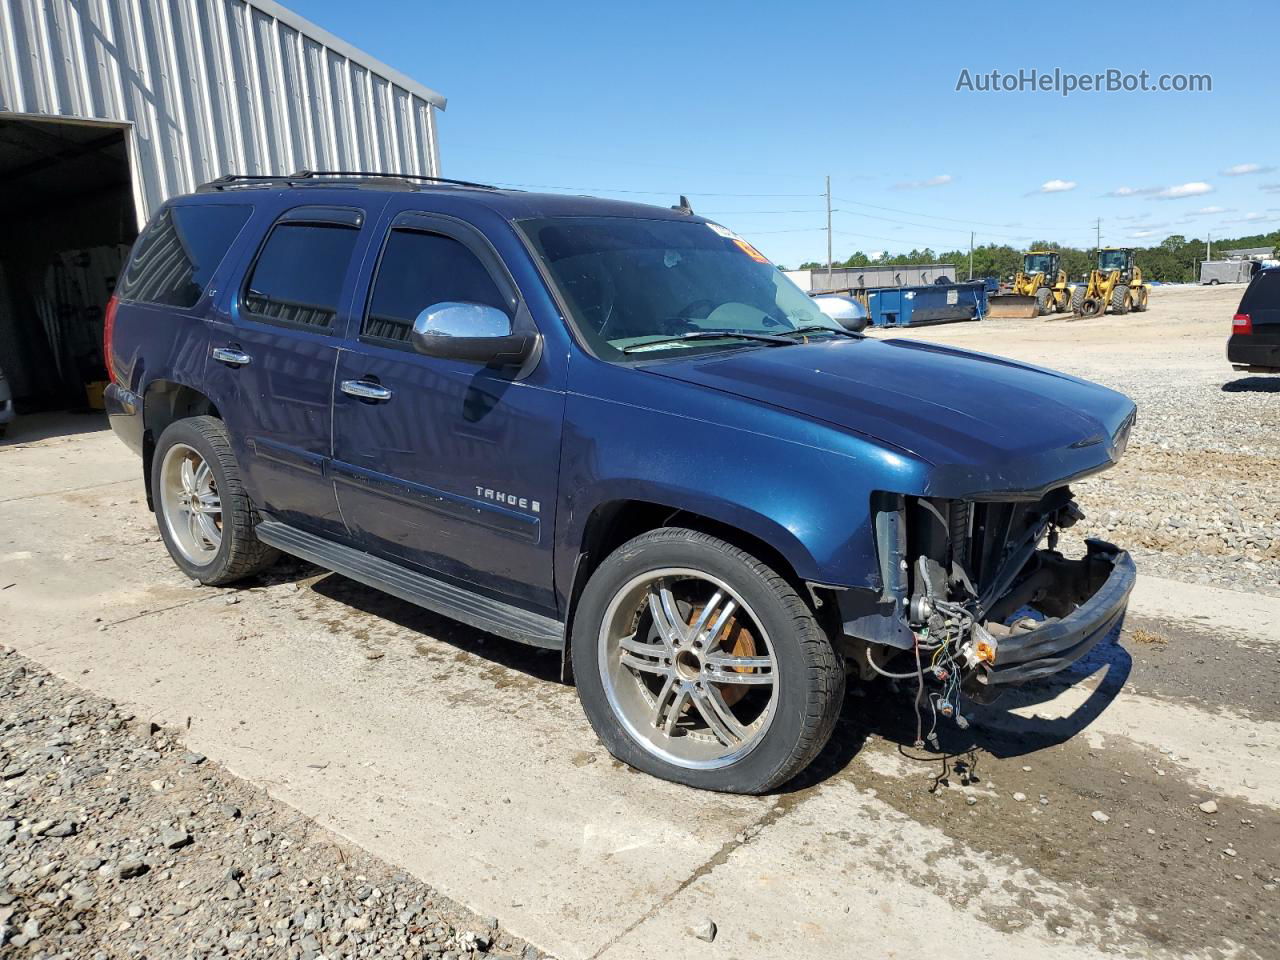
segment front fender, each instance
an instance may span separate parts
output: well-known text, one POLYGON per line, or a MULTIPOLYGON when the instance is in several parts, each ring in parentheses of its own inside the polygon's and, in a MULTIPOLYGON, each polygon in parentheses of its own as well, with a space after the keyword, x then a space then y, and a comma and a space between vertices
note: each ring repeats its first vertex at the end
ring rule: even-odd
POLYGON ((557 513, 556 582, 562 592, 570 588, 590 517, 600 505, 617 501, 643 501, 701 515, 767 542, 779 552, 801 579, 837 586, 880 588, 870 510, 872 491, 901 487, 902 458, 858 437, 738 398, 669 381, 662 383, 663 408, 620 401, 571 392, 567 399, 560 474, 561 503, 557 513))

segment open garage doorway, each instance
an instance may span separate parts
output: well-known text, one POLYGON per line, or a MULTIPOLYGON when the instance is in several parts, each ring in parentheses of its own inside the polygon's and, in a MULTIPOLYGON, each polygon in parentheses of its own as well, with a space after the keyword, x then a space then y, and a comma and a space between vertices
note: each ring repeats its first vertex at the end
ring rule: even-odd
POLYGON ((129 156, 127 125, 0 113, 0 220, 6 227, 0 234, 0 361, 18 414, 47 410, 101 408, 101 390, 106 378, 102 341, 104 309, 138 228, 129 156))

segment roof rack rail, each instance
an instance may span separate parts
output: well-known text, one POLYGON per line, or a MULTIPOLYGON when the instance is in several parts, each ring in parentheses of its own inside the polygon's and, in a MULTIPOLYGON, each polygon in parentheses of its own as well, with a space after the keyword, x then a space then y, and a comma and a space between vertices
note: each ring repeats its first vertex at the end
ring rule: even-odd
POLYGON ((285 175, 226 174, 200 186, 197 191, 219 191, 240 185, 258 184, 266 186, 276 182, 287 187, 299 182, 318 182, 322 179, 345 180, 397 180, 409 182, 437 183, 483 189, 497 190, 501 188, 492 185, 456 179, 421 175, 366 171, 313 171, 304 169, 285 175))

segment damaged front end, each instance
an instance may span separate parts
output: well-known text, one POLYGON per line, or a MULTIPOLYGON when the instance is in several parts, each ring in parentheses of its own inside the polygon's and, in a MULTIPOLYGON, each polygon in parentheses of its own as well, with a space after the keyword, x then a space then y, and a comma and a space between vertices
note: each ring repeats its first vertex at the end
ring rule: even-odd
POLYGON ((1057 551, 1058 533, 1084 517, 1065 485, 1033 500, 959 500, 876 493, 872 505, 881 590, 847 590, 838 595, 847 653, 857 657, 862 672, 929 682, 934 713, 952 716, 961 693, 983 701, 993 700, 1002 688, 1056 673, 1082 657, 1120 622, 1137 575, 1128 553, 1098 540, 1088 540, 1085 556, 1070 560, 1057 551))

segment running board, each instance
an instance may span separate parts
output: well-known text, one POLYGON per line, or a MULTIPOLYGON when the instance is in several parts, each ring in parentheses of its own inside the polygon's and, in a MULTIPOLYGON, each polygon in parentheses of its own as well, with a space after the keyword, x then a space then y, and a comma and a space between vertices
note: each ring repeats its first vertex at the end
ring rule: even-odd
POLYGON ((559 650, 564 648, 564 625, 558 621, 481 595, 467 589, 432 578, 394 563, 314 535, 278 521, 264 519, 254 529, 259 540, 280 550, 407 601, 482 630, 534 646, 559 650))

